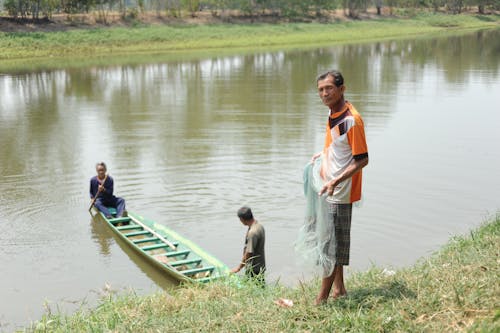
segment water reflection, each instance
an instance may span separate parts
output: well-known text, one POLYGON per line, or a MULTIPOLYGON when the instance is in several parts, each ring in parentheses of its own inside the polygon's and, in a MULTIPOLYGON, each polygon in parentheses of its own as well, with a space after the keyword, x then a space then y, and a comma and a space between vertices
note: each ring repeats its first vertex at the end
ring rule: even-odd
MULTIPOLYGON (((100 253, 105 256, 109 256, 111 253, 110 248, 113 243, 119 245, 120 250, 124 252, 141 271, 158 286, 164 290, 168 290, 178 285, 178 281, 165 274, 154 267, 147 262, 145 262, 143 257, 131 249, 129 245, 123 240, 112 232, 107 225, 100 220, 96 218, 91 220, 90 225, 91 225, 92 237, 100 246, 100 253)), ((124 279, 128 278, 125 274, 124 279)))
POLYGON ((97 161, 104 160, 115 179, 116 193, 126 198, 130 210, 167 225, 198 244, 231 266, 239 259, 243 232, 235 212, 243 203, 251 206, 268 233, 269 278, 293 284, 303 273, 293 262, 292 246, 303 217, 302 170, 311 155, 322 147, 326 112, 315 92, 315 75, 329 68, 341 68, 346 78, 348 99, 354 103, 365 119, 371 163, 366 171, 363 208, 354 212, 352 267, 359 270, 373 262, 385 265, 407 265, 445 241, 452 233, 468 230, 484 211, 496 209, 499 185, 496 177, 470 177, 469 159, 474 156, 475 175, 495 175, 500 161, 495 144, 500 138, 493 125, 500 121, 494 110, 500 103, 495 93, 499 88, 499 30, 454 37, 340 46, 309 50, 207 57, 203 59, 108 67, 94 67, 0 76, 0 220, 4 228, 0 236, 0 260, 5 263, 0 279, 0 299, 19 300, 0 308, 0 320, 21 323, 38 318, 45 298, 85 297, 86 292, 106 283, 149 291, 151 283, 164 288, 164 283, 130 254, 99 224, 88 225, 88 182, 97 161), (468 117, 480 99, 484 118, 468 117), (25 311, 24 304, 33 304, 29 311, 25 311))
POLYGON ((90 222, 91 231, 92 235, 92 239, 99 245, 100 249, 100 253, 106 256, 110 256, 110 247, 112 243, 113 237, 112 231, 109 228, 105 223, 101 223, 97 220, 91 219, 90 222))

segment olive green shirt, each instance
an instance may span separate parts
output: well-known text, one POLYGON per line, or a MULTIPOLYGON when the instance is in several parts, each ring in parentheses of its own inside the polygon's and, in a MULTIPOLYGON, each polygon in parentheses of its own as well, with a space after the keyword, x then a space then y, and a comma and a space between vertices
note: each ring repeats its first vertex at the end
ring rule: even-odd
POLYGON ((264 272, 266 268, 265 259, 265 231, 263 226, 255 220, 253 224, 249 228, 246 235, 245 244, 245 252, 251 254, 245 265, 246 269, 246 275, 257 275, 264 272))

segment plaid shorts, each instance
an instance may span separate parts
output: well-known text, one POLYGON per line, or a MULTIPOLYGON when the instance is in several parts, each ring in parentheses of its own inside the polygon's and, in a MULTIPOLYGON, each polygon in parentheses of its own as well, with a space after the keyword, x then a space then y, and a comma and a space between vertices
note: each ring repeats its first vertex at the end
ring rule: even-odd
POLYGON ((352 204, 342 204, 330 203, 328 207, 328 216, 329 220, 333 222, 335 230, 335 245, 336 265, 349 265, 350 241, 351 218, 352 214, 352 204))

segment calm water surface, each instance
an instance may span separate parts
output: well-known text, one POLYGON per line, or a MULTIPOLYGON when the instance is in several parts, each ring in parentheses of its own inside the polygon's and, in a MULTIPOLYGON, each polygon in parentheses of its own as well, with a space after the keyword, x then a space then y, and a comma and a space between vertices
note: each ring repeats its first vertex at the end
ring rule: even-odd
POLYGON ((365 119, 370 158, 364 177, 364 199, 354 210, 350 270, 362 270, 374 265, 395 268, 410 265, 439 248, 453 235, 466 233, 500 208, 500 129, 500 30, 454 37, 329 47, 312 50, 209 57, 197 60, 102 68, 73 69, 15 75, 0 75, 0 261, 0 331, 9 331, 38 319, 46 309, 70 312, 82 306, 92 305, 108 289, 120 292, 131 287, 141 295, 172 285, 122 246, 105 226, 93 222, 88 212, 88 182, 97 161, 105 160, 116 183, 116 193, 127 200, 128 207, 183 234, 232 267, 240 260, 245 230, 236 217, 236 210, 243 204, 250 205, 266 229, 269 278, 291 285, 313 276, 296 265, 292 247, 303 218, 302 170, 312 154, 322 149, 327 112, 315 92, 315 76, 327 69, 338 68, 346 75, 347 99, 354 103, 365 119))

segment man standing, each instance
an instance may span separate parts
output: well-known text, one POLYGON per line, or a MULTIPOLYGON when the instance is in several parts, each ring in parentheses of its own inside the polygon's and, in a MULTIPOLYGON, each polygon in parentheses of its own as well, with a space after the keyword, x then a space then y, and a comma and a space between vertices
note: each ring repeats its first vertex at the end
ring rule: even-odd
POLYGON ((343 271, 343 266, 349 264, 350 238, 352 203, 361 199, 362 173, 361 169, 368 164, 368 151, 365 137, 363 120, 353 105, 344 99, 345 84, 342 74, 337 71, 329 71, 317 77, 317 86, 319 95, 322 101, 329 109, 329 114, 327 126, 324 150, 313 156, 313 161, 321 155, 322 159, 320 175, 324 183, 318 194, 320 195, 327 194, 328 210, 327 218, 329 223, 333 223, 333 228, 335 236, 335 265, 332 272, 329 276, 323 277, 320 291, 316 299, 316 304, 321 304, 327 300, 333 284, 333 299, 347 294, 344 284, 343 271))
POLYGON ((112 215, 108 209, 108 207, 116 208, 117 212, 116 217, 122 217, 125 210, 125 199, 117 197, 113 196, 114 182, 111 176, 106 174, 107 169, 105 162, 100 162, 96 164, 96 169, 97 175, 91 178, 90 183, 90 197, 94 202, 93 204, 108 218, 112 218, 112 215))
POLYGON ((244 266, 246 276, 256 279, 263 285, 265 284, 264 273, 266 269, 265 258, 265 253, 264 249, 265 245, 265 231, 263 226, 258 221, 254 219, 251 209, 244 206, 239 209, 237 213, 241 223, 248 227, 245 240, 245 245, 243 251, 243 256, 241 262, 236 268, 232 269, 232 273, 238 273, 244 266))

